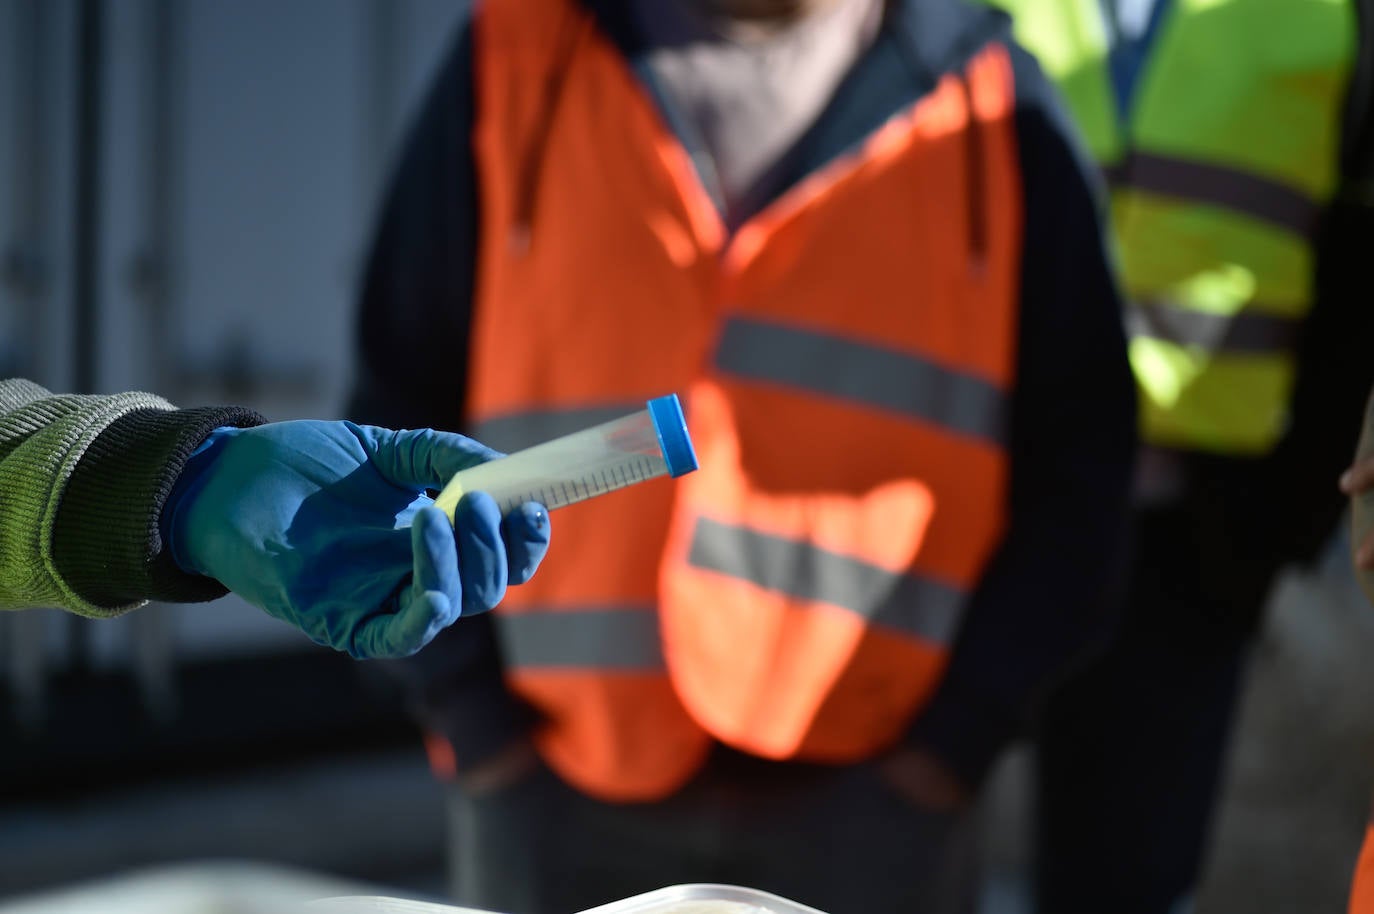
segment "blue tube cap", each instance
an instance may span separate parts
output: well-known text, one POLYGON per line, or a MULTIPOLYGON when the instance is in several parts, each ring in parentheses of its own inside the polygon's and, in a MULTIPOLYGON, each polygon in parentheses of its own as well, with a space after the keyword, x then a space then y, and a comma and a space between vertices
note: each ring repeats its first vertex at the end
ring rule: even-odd
POLYGON ((699 465, 677 394, 670 394, 647 401, 647 406, 655 428, 660 448, 672 477, 677 477, 698 469, 699 465))

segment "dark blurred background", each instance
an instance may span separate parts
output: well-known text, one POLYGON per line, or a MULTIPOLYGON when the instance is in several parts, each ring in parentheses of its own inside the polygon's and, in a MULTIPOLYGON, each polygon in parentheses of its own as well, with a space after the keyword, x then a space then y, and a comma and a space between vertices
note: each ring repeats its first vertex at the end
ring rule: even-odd
MULTIPOLYGON (((0 0, 0 375, 23 375, 59 391, 155 390, 180 405, 240 402, 275 418, 339 416, 349 382, 354 290, 389 161, 462 6, 451 0, 0 0)), ((400 894, 435 896, 443 892, 443 803, 397 697, 367 664, 355 664, 231 597, 200 606, 154 606, 117 620, 94 623, 55 612, 0 613, 0 900, 168 862, 221 857, 267 861, 381 884, 400 894)), ((1258 910, 1238 898, 1269 897, 1275 911, 1340 911, 1365 815, 1374 759, 1374 621, 1351 582, 1339 537, 1318 569, 1290 576, 1279 590, 1257 658, 1201 911, 1258 910)), ((1021 912, 1025 758, 1007 761, 988 802, 988 914, 1021 912)))

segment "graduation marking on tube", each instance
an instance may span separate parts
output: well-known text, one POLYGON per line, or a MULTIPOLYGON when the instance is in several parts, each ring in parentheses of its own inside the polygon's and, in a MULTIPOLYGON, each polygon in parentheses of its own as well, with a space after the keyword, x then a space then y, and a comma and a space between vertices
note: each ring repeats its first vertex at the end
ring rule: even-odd
POLYGON ((699 468, 678 396, 671 394, 649 400, 643 410, 532 446, 456 473, 435 500, 451 519, 463 493, 483 490, 491 495, 504 515, 525 502, 538 502, 552 510, 665 475, 677 477, 699 468))

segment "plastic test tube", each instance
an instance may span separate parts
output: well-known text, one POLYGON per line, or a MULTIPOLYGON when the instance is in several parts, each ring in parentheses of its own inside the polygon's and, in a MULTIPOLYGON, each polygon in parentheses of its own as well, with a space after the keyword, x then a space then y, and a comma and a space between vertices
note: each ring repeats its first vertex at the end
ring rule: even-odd
POLYGON ((458 501, 465 492, 484 491, 491 495, 504 515, 525 502, 536 501, 551 510, 667 474, 676 477, 695 470, 698 464, 677 396, 672 394, 648 401, 645 410, 557 438, 456 473, 435 500, 452 520, 458 501))

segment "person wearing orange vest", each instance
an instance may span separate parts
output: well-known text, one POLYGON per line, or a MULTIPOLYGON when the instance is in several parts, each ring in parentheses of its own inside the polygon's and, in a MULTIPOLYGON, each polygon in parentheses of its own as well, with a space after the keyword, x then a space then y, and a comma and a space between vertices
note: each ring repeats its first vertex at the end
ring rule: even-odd
POLYGON ((949 0, 483 0, 464 21, 401 158, 368 267, 360 316, 361 371, 351 412, 357 420, 469 430, 507 451, 638 409, 663 392, 682 394, 701 469, 561 509, 558 540, 534 581, 511 592, 498 615, 453 628, 396 669, 410 684, 436 772, 450 782, 454 882, 462 904, 519 914, 574 911, 675 882, 737 882, 776 892, 833 914, 966 911, 972 900, 976 844, 969 802, 1003 749, 1029 727, 1040 699, 1106 632, 1135 446, 1135 413, 1118 300, 1104 248, 1096 182, 1034 61, 1011 42, 1003 15, 949 0))

